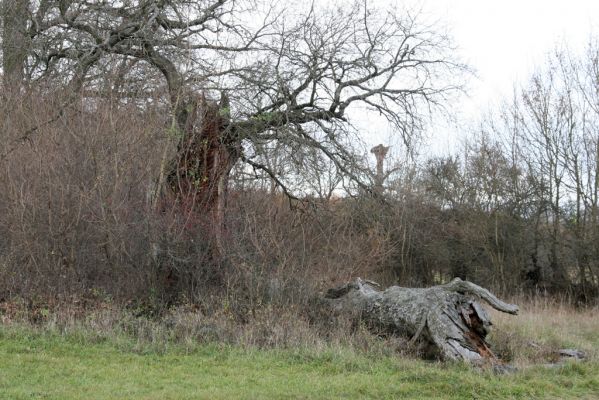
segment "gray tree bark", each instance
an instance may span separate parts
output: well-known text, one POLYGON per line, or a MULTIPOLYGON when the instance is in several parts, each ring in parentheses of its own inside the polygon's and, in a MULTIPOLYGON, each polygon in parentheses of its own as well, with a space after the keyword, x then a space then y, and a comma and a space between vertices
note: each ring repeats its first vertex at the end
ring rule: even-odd
POLYGON ((365 320, 372 326, 410 339, 411 344, 419 340, 434 348, 442 359, 471 361, 496 360, 485 339, 492 324, 489 316, 478 301, 483 300, 497 310, 511 314, 518 314, 518 306, 504 303, 487 290, 470 282, 457 278, 447 284, 426 288, 408 288, 393 286, 381 291, 374 282, 364 281, 359 278, 357 280, 335 289, 330 289, 325 296, 338 311, 358 311, 365 320))

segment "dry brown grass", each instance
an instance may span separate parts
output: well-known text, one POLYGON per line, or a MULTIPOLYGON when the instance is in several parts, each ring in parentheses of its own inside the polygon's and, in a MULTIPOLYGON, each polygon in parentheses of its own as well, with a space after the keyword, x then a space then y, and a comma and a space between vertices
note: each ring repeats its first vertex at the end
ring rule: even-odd
POLYGON ((549 363, 557 361, 556 351, 560 349, 577 349, 585 352, 590 360, 595 361, 599 360, 599 307, 583 309, 576 308, 565 302, 542 298, 522 300, 513 300, 521 309, 519 315, 513 316, 496 312, 491 313, 494 327, 490 340, 499 355, 519 366, 543 363, 549 363))
MULTIPOLYGON (((384 338, 373 335, 361 324, 354 320, 296 306, 279 307, 272 305, 265 305, 255 310, 251 317, 241 322, 229 303, 223 302, 220 309, 216 307, 208 314, 193 306, 186 305, 172 308, 160 316, 148 317, 141 309, 120 307, 110 302, 99 302, 93 306, 81 304, 41 305, 34 307, 23 302, 0 303, 0 319, 5 327, 25 327, 38 331, 61 335, 80 335, 87 340, 133 342, 135 351, 165 351, 174 346, 190 351, 206 343, 219 343, 251 348, 306 349, 317 351, 333 348, 350 348, 361 353, 385 356, 416 357, 416 350, 411 348, 401 338, 384 338)), ((584 351, 591 362, 599 361, 599 308, 576 309, 565 303, 537 299, 517 302, 521 308, 520 315, 514 316, 493 312, 494 327, 489 338, 493 348, 499 357, 518 367, 549 364, 558 361, 557 350, 571 348, 584 351)))
POLYGON ((400 338, 384 338, 372 335, 364 325, 347 316, 334 316, 317 312, 313 314, 298 306, 285 307, 266 305, 255 311, 252 316, 241 322, 230 304, 225 301, 220 309, 213 307, 210 313, 202 312, 197 306, 189 305, 174 307, 165 311, 159 316, 149 316, 146 310, 133 307, 125 308, 110 302, 99 302, 92 306, 80 304, 39 304, 33 307, 28 302, 0 302, 0 324, 4 330, 31 331, 52 335, 81 337, 84 341, 93 343, 109 341, 119 343, 136 352, 164 352, 175 347, 187 352, 210 343, 260 349, 307 349, 318 352, 333 348, 354 350, 361 353, 384 356, 400 355, 414 357, 416 351, 406 346, 406 341, 400 338))

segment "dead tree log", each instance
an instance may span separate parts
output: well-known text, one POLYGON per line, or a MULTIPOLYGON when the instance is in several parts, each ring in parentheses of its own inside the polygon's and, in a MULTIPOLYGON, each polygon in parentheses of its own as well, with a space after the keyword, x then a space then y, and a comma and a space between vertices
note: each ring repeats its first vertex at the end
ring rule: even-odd
POLYGON ((492 324, 490 318, 478 301, 483 300, 497 310, 511 314, 518 314, 518 306, 504 303, 487 290, 470 282, 457 278, 447 284, 428 288, 408 288, 393 286, 381 291, 376 283, 359 279, 335 289, 330 289, 325 296, 338 311, 358 311, 365 320, 372 326, 410 339, 411 344, 419 340, 434 348, 442 359, 472 361, 497 360, 485 339, 492 324))

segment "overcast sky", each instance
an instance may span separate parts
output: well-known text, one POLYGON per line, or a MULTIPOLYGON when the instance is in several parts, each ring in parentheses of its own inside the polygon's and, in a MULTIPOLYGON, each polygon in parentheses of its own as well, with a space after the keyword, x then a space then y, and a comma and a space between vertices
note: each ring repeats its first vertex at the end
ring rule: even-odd
POLYGON ((481 0, 429 0, 425 2, 427 9, 439 12, 444 15, 465 60, 478 71, 479 79, 472 82, 472 104, 480 105, 510 93, 514 81, 523 80, 534 70, 535 65, 542 64, 547 54, 559 44, 564 42, 576 49, 582 50, 593 33, 599 33, 599 0, 481 0))
MULTIPOLYGON (((523 81, 533 72, 535 65, 542 64, 548 53, 560 43, 566 43, 572 48, 582 50, 592 35, 599 35, 599 0, 411 0, 407 3, 423 4, 424 11, 448 27, 454 38, 463 60, 477 71, 478 79, 473 78, 470 84, 470 98, 464 98, 456 108, 462 112, 460 120, 475 119, 493 104, 497 103, 505 96, 509 96, 515 82, 523 81)), ((460 127, 451 127, 432 133, 432 140, 428 148, 432 153, 440 153, 457 146, 460 127)), ((374 140, 381 133, 372 135, 368 141, 374 140)))

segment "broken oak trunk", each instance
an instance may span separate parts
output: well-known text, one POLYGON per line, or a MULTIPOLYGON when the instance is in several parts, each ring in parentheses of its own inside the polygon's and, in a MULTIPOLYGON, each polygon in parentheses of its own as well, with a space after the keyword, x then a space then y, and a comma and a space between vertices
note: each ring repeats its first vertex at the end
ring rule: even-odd
POLYGON ((224 253, 224 220, 230 172, 241 156, 241 144, 238 138, 231 134, 228 97, 223 93, 219 102, 209 100, 203 95, 193 96, 177 105, 174 111, 176 123, 174 130, 178 137, 177 152, 169 166, 164 165, 159 185, 166 183, 173 200, 179 210, 187 215, 189 225, 185 227, 194 230, 196 221, 205 217, 204 222, 212 234, 219 259, 224 253))
POLYGON ((341 311, 358 311, 372 326, 410 339, 410 345, 419 340, 434 348, 442 359, 451 360, 479 361, 496 359, 485 340, 491 325, 491 319, 477 300, 483 300, 497 310, 511 314, 518 314, 518 306, 504 303, 487 290, 470 282, 456 278, 447 284, 426 288, 408 288, 393 286, 381 291, 374 282, 364 281, 359 278, 357 280, 335 289, 330 289, 325 297, 330 300, 335 308, 341 311))

